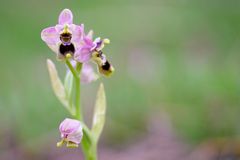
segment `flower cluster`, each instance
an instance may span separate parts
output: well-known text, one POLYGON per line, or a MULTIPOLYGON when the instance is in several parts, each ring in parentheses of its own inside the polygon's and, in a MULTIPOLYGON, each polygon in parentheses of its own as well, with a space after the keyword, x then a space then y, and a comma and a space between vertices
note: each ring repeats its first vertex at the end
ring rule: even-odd
POLYGON ((85 33, 83 24, 77 25, 73 23, 73 14, 69 9, 65 9, 60 13, 57 25, 43 29, 41 33, 41 38, 56 55, 58 60, 66 62, 68 69, 65 77, 64 86, 59 78, 54 63, 49 60, 47 62, 53 89, 57 97, 60 101, 72 115, 74 119, 67 118, 60 124, 59 129, 61 136, 61 141, 56 144, 59 147, 66 143, 66 147, 78 147, 82 139, 83 138, 82 147, 87 157, 97 154, 95 149, 97 140, 102 130, 105 121, 104 117, 106 105, 106 99, 103 85, 101 83, 96 101, 92 131, 84 124, 80 105, 80 82, 87 83, 97 80, 98 76, 95 72, 89 62, 92 61, 97 65, 99 71, 102 75, 109 76, 113 73, 114 69, 107 59, 105 54, 102 51, 105 45, 110 43, 110 39, 103 39, 99 38, 93 39, 93 31, 85 33), (75 90, 73 89, 73 84, 75 81, 75 90), (75 92, 75 97, 71 94, 75 92), (73 103, 73 99, 75 99, 75 104, 73 103), (85 136, 83 137, 83 130, 85 136))
MULTIPOLYGON (((109 63, 102 51, 105 45, 106 44, 110 43, 110 39, 105 39, 97 38, 93 41, 93 30, 86 34, 84 30, 84 24, 79 25, 73 24, 73 16, 72 12, 68 9, 64 9, 60 14, 58 19, 58 23, 54 26, 46 28, 41 32, 41 36, 42 40, 46 43, 51 50, 56 53, 59 60, 71 59, 73 61, 79 62, 83 64, 83 72, 84 70, 93 71, 88 64, 88 62, 92 60, 94 62, 98 65, 98 69, 101 74, 108 76, 112 74, 114 70, 113 66, 109 63), (84 67, 85 65, 88 67, 84 67)), ((90 78, 93 77, 94 73, 87 75, 91 76, 82 79, 89 79, 93 80, 96 78, 90 78)))

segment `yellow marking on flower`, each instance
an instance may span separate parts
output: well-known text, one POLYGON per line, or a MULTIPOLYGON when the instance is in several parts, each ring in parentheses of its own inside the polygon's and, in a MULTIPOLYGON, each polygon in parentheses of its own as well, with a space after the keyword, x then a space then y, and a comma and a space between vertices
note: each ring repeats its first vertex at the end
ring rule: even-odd
POLYGON ((112 73, 116 70, 115 69, 112 65, 110 68, 111 73, 112 73))
POLYGON ((110 40, 106 38, 107 39, 105 39, 102 41, 106 44, 110 44, 110 40))
POLYGON ((73 142, 68 141, 66 146, 69 148, 77 148, 78 146, 79 145, 73 142))
POLYGON ((92 53, 92 60, 99 65, 102 65, 102 61, 100 57, 99 58, 99 53, 95 51, 92 53))
POLYGON ((67 52, 66 57, 68 59, 72 58, 72 56, 69 52, 68 54, 67 52))
POLYGON ((63 143, 64 145, 64 140, 60 140, 62 141, 58 142, 56 146, 58 147, 62 147, 63 143))
POLYGON ((65 25, 63 31, 63 33, 69 33, 68 29, 68 25, 65 25))

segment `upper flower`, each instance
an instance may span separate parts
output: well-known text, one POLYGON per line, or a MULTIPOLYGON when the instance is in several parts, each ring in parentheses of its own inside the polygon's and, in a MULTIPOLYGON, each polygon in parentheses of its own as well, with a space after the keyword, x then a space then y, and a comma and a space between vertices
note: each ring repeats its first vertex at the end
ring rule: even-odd
POLYGON ((111 40, 107 39, 102 39, 99 37, 94 40, 93 39, 93 31, 90 31, 86 36, 84 33, 79 49, 75 52, 74 57, 75 60, 82 63, 88 62, 89 60, 93 60, 98 66, 99 72, 106 76, 108 76, 112 74, 114 70, 113 66, 109 63, 102 51, 103 47, 104 49, 105 44, 109 44, 111 40))
POLYGON ((61 134, 62 141, 61 141, 56 145, 59 146, 63 146, 61 145, 65 142, 67 142, 67 147, 77 147, 80 142, 81 142, 83 134, 82 127, 80 121, 73 119, 66 118, 64 121, 62 121, 59 127, 59 130, 61 134))
POLYGON ((74 56, 74 59, 79 62, 86 62, 90 60, 91 58, 92 51, 95 45, 92 39, 93 37, 93 31, 91 30, 87 35, 83 34, 83 38, 81 42, 79 43, 81 43, 81 47, 77 50, 74 56))
MULTIPOLYGON (((73 16, 72 12, 68 9, 64 9, 60 14, 58 19, 58 23, 54 26, 44 29, 41 33, 41 37, 44 42, 57 54, 58 59, 63 59, 67 58, 72 59, 80 63, 86 63, 92 60, 98 65, 98 69, 101 74, 108 76, 113 73, 114 69, 108 61, 102 51, 105 45, 110 43, 109 39, 105 39, 97 38, 93 41, 93 31, 91 31, 87 34, 84 33, 84 25, 77 25, 73 24, 73 16)), ((93 76, 89 78, 84 79, 89 82, 97 78, 93 76)), ((88 71, 84 73, 90 73, 91 70, 86 70, 88 71)))
POLYGON ((67 53, 74 54, 78 47, 80 41, 83 35, 84 26, 82 25, 77 25, 73 24, 73 16, 72 12, 68 9, 64 9, 60 14, 58 20, 58 24, 54 26, 46 28, 41 32, 41 37, 44 42, 56 53, 59 59, 63 59, 67 53))
POLYGON ((99 37, 94 40, 93 39, 93 31, 91 30, 87 35, 83 34, 83 39, 79 48, 76 52, 74 57, 76 61, 82 62, 82 63, 86 62, 90 60, 92 56, 92 53, 97 51, 97 52, 101 51, 104 47, 105 44, 109 44, 110 43, 109 39, 102 39, 99 37))

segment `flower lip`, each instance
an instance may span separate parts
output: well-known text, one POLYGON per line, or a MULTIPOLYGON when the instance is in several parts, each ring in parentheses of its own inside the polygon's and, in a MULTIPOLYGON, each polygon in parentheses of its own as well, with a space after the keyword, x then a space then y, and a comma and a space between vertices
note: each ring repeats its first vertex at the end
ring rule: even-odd
POLYGON ((109 70, 111 65, 110 64, 107 60, 102 66, 102 69, 105 70, 109 70))
POLYGON ((101 50, 97 51, 99 50, 95 49, 92 55, 92 60, 98 65, 98 69, 100 73, 108 77, 114 72, 114 70, 113 66, 109 62, 106 57, 101 50))
POLYGON ((63 44, 62 44, 59 46, 59 50, 60 54, 64 56, 68 54, 74 55, 75 51, 75 48, 73 44, 71 43, 65 43, 63 44))

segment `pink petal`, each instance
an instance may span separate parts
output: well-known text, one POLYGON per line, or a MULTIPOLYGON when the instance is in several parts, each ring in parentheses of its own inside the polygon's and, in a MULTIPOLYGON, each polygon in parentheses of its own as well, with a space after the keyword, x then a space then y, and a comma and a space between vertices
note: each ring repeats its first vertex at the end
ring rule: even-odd
POLYGON ((49 27, 47 28, 43 30, 42 29, 41 36, 42 40, 48 44, 49 45, 54 45, 59 42, 59 35, 56 30, 55 27, 49 27))
POLYGON ((93 30, 90 30, 86 36, 88 38, 92 40, 93 38, 93 30))
POLYGON ((55 27, 55 28, 58 34, 59 33, 60 35, 60 31, 61 33, 64 28, 64 25, 57 24, 55 27))
POLYGON ((82 68, 81 75, 81 82, 87 84, 85 83, 89 83, 97 80, 98 78, 98 76, 94 71, 92 67, 92 66, 87 63, 84 63, 82 68))
POLYGON ((73 22, 73 15, 71 11, 72 10, 66 9, 64 9, 60 14, 59 16, 58 23, 62 25, 67 24, 72 24, 73 22))
POLYGON ((83 34, 84 30, 84 26, 82 25, 78 26, 80 25, 75 25, 74 24, 70 25, 70 28, 69 28, 72 32, 72 39, 73 43, 80 44, 80 40, 82 39, 84 32, 83 34))
POLYGON ((89 47, 84 47, 82 48, 77 50, 75 53, 74 59, 79 62, 84 63, 90 60, 91 56, 91 52, 89 47))
POLYGON ((86 36, 85 33, 83 37, 84 45, 89 46, 91 46, 91 48, 94 44, 92 39, 93 35, 93 31, 92 30, 90 31, 89 32, 86 36))
POLYGON ((82 129, 82 127, 79 127, 78 130, 77 130, 74 132, 68 135, 67 140, 75 143, 78 144, 81 142, 83 134, 82 129))
POLYGON ((85 45, 92 46, 90 47, 94 46, 94 44, 92 40, 93 39, 87 38, 89 37, 84 37, 84 40, 83 38, 85 45))
POLYGON ((72 119, 67 118, 63 121, 62 121, 59 127, 59 130, 61 134, 69 134, 73 133, 79 129, 80 126, 81 128, 81 124, 80 121, 72 119))

